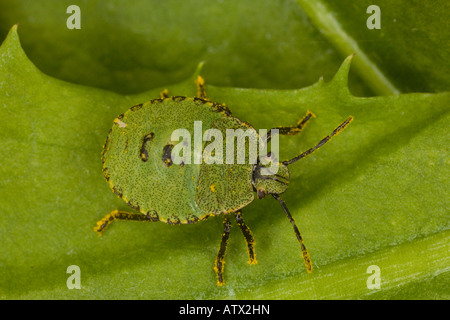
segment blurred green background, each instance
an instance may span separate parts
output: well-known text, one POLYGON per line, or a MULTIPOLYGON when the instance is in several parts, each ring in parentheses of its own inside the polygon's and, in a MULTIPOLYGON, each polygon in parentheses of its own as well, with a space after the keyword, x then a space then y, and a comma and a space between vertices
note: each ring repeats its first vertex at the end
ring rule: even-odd
POLYGON ((14 31, 1 52, 0 71, 0 148, 3 153, 0 162, 0 298, 129 299, 218 299, 223 298, 310 299, 449 299, 449 142, 448 125, 450 70, 449 1, 339 1, 267 0, 67 1, 63 0, 13 1, 0 0, 0 34, 2 41, 16 23, 24 56, 14 31), (291 186, 283 197, 296 218, 312 256, 316 273, 306 275, 293 233, 278 204, 266 199, 252 203, 245 211, 245 219, 255 234, 259 264, 248 267, 244 241, 235 226, 230 242, 226 267, 227 287, 217 288, 212 268, 222 229, 220 218, 181 228, 161 224, 117 223, 100 239, 91 231, 96 221, 111 209, 128 207, 111 193, 101 174, 100 149, 115 116, 135 104, 154 98, 166 87, 174 94, 195 95, 192 77, 200 61, 206 62, 201 72, 207 82, 209 96, 227 104, 234 114, 260 128, 293 124, 310 108, 317 116, 300 137, 282 137, 283 157, 292 156, 314 144, 350 114, 356 119, 341 135, 292 170, 291 186), (382 291, 369 291, 366 286, 366 268, 373 263, 382 269, 382 291), (66 268, 73 263, 82 267, 82 290, 68 290, 66 268), (375 3, 381 8, 381 30, 368 30, 366 8, 375 3), (66 25, 68 5, 81 7, 81 30, 69 30, 66 25), (355 53, 349 75, 349 89, 353 96, 346 89, 349 60, 335 77, 342 63, 351 53, 355 53), (41 74, 30 64, 27 58, 45 74, 41 74))
POLYGON ((377 85, 370 80, 361 80, 369 71, 360 66, 358 53, 364 54, 399 92, 440 92, 449 89, 450 53, 448 20, 450 5, 448 1, 419 1, 405 0, 355 1, 235 0, 185 0, 147 1, 97 0, 81 1, 53 0, 0 1, 0 35, 3 39, 13 24, 19 23, 23 47, 36 66, 49 75, 68 81, 125 93, 134 93, 180 81, 191 75, 199 61, 207 61, 203 72, 209 83, 220 86, 291 89, 310 85, 322 76, 329 80, 344 58, 356 51, 355 69, 351 74, 351 91, 358 95, 375 95, 377 85), (367 6, 377 4, 381 10, 381 30, 369 30, 366 26, 367 6), (81 7, 81 30, 66 29, 67 7, 74 4, 81 7), (336 20, 341 30, 329 29, 336 20), (354 41, 357 47, 352 47, 350 40, 354 41))

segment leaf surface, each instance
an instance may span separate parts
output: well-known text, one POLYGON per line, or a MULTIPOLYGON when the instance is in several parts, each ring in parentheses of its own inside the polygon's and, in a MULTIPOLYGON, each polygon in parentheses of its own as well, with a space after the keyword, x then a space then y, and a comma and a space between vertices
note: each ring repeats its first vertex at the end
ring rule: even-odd
MULTIPOLYGON (((189 226, 171 226, 161 223, 116 222, 99 238, 93 231, 96 222, 113 209, 130 209, 111 192, 101 173, 100 151, 113 119, 133 105, 155 98, 165 88, 175 95, 195 96, 195 74, 181 83, 153 89, 140 94, 126 95, 61 81, 42 73, 28 59, 20 45, 16 26, 0 48, 0 146, 2 153, 0 172, 0 241, 0 297, 7 299, 187 299, 260 298, 267 299, 386 298, 400 295, 395 291, 398 286, 407 288, 407 298, 413 298, 427 279, 440 283, 448 280, 449 135, 448 131, 450 94, 446 93, 432 94, 418 93, 366 98, 355 97, 349 92, 347 84, 351 58, 347 58, 331 81, 320 81, 311 86, 296 90, 245 89, 207 85, 208 96, 218 102, 226 103, 236 116, 253 124, 257 129, 294 124, 310 109, 317 115, 299 136, 280 137, 281 157, 288 159, 314 145, 350 114, 355 118, 352 124, 319 151, 291 166, 291 181, 288 191, 282 195, 298 224, 312 257, 315 270, 312 275, 306 274, 298 245, 289 223, 279 205, 272 199, 256 200, 244 210, 244 216, 255 237, 258 264, 248 266, 244 240, 234 224, 226 259, 226 287, 217 287, 212 266, 219 245, 222 223, 219 217, 189 226), (366 287, 367 269, 371 264, 381 267, 382 289, 375 292, 366 287), (70 264, 81 268, 81 290, 68 290, 66 283, 70 264)), ((437 286, 428 288, 437 298, 445 298, 449 293, 437 286)))

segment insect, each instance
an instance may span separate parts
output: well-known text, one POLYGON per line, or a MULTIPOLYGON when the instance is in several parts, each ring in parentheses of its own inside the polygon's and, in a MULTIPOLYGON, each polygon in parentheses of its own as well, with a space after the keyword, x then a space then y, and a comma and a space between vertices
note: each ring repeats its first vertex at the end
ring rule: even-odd
MULTIPOLYGON (((266 165, 259 161, 255 164, 197 164, 173 163, 171 155, 175 143, 171 139, 172 128, 191 128, 193 120, 201 120, 204 127, 217 129, 224 132, 229 128, 255 130, 251 125, 232 116, 230 110, 224 105, 213 102, 207 98, 204 79, 198 75, 197 81, 197 97, 169 96, 167 90, 162 92, 160 98, 141 104, 135 105, 115 119, 102 150, 103 175, 114 193, 121 198, 134 210, 130 212, 114 210, 98 222, 94 229, 100 235, 113 220, 161 221, 172 225, 196 223, 211 216, 223 215, 223 229, 220 245, 214 264, 218 285, 224 285, 224 260, 231 229, 231 220, 233 216, 244 237, 247 247, 249 264, 256 264, 255 243, 253 235, 243 218, 242 209, 254 200, 255 196, 261 200, 268 194, 278 201, 291 223, 301 249, 307 272, 312 272, 312 262, 300 232, 284 201, 279 197, 287 188, 289 181, 289 171, 288 166, 309 155, 321 147, 341 131, 354 119, 350 116, 329 135, 325 137, 315 146, 286 161, 276 163, 278 169, 276 174, 270 175, 260 174, 266 165)), ((295 126, 277 127, 280 135, 297 135, 315 114, 308 112, 295 126)), ((266 137, 267 142, 272 138, 270 130, 266 137)))

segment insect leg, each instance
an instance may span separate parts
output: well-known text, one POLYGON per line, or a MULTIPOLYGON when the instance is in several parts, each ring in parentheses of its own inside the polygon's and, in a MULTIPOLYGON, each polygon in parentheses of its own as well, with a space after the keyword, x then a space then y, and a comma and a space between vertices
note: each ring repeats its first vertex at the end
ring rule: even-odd
MULTIPOLYGON (((278 134, 283 135, 296 135, 300 133, 304 128, 309 120, 315 116, 312 112, 308 111, 307 111, 304 117, 298 121, 297 125, 293 126, 288 126, 284 127, 280 126, 280 127, 273 128, 271 129, 276 129, 278 130, 278 134)), ((271 130, 269 130, 266 136, 266 142, 269 142, 271 138, 271 130)))
POLYGON ((110 223, 111 224, 114 220, 126 220, 145 221, 149 221, 151 222, 160 220, 157 217, 150 214, 132 213, 123 211, 115 210, 105 216, 104 218, 97 222, 97 224, 94 229, 100 236, 110 223))
POLYGON ((343 122, 337 127, 335 128, 331 134, 325 137, 315 146, 305 151, 299 155, 290 160, 286 161, 283 162, 284 165, 289 165, 313 153, 313 152, 321 147, 329 141, 331 140, 331 138, 339 133, 351 122, 352 122, 353 118, 354 117, 350 116, 343 122))
POLYGON ((168 98, 169 96, 169 94, 168 89, 164 89, 161 93, 160 91, 160 98, 163 99, 168 98))
POLYGON ((224 228, 223 230, 221 242, 217 256, 215 261, 214 268, 215 271, 217 276, 217 283, 220 287, 224 284, 223 274, 224 266, 225 261, 224 260, 225 255, 228 242, 231 229, 231 224, 228 215, 224 215, 223 224, 224 228))
POLYGON ((198 74, 196 82, 197 86, 197 97, 200 98, 207 100, 208 100, 207 98, 205 86, 205 82, 204 78, 199 75, 198 74))
POLYGON ((299 241, 301 247, 302 253, 306 268, 307 272, 310 273, 312 272, 312 264, 310 256, 304 244, 303 239, 297 226, 294 220, 285 203, 278 195, 274 194, 272 194, 273 197, 277 200, 278 200, 286 214, 292 225, 298 241, 299 241))
POLYGON ((242 213, 243 212, 239 211, 235 213, 235 216, 237 224, 240 228, 245 239, 247 246, 249 259, 248 263, 251 264, 255 264, 257 263, 256 256, 254 249, 255 241, 253 235, 251 231, 245 223, 242 217, 242 213))

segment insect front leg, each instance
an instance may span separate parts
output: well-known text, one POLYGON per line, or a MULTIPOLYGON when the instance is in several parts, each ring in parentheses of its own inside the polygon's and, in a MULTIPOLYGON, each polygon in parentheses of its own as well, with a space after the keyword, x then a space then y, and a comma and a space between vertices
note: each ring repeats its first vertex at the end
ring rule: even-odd
MULTIPOLYGON (((296 135, 300 133, 304 128, 309 120, 315 116, 312 112, 308 111, 307 111, 304 117, 298 121, 298 123, 294 126, 288 126, 284 127, 282 126, 271 129, 276 129, 278 130, 278 134, 283 135, 296 135)), ((271 130, 269 130, 266 136, 266 142, 269 142, 271 138, 271 130)))
POLYGON ((168 89, 164 89, 161 93, 160 91, 160 98, 163 99, 168 98, 169 96, 169 94, 168 89))
POLYGON ((197 97, 200 98, 207 100, 209 100, 207 97, 205 86, 205 82, 204 78, 199 75, 198 75, 196 80, 197 88, 197 97))

